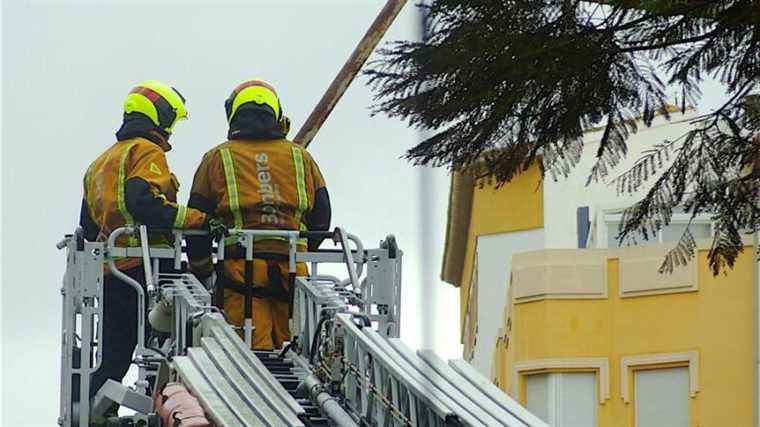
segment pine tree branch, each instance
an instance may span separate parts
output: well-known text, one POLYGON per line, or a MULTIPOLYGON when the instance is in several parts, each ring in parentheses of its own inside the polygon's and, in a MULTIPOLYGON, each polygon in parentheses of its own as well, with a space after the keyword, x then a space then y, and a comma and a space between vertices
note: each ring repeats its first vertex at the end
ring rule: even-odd
MULTIPOLYGON (((567 176, 578 163, 584 147, 584 130, 601 126, 604 130, 589 180, 604 180, 627 154, 630 136, 642 126, 651 126, 656 112, 666 110, 670 85, 680 88, 682 110, 700 98, 700 84, 707 75, 718 76, 727 86, 730 99, 681 138, 656 145, 615 181, 619 192, 646 192, 642 201, 628 210, 623 233, 651 233, 668 222, 675 206, 685 203, 692 212, 713 212, 720 220, 710 261, 717 270, 730 266, 738 251, 734 247, 741 230, 760 227, 753 203, 757 205, 758 181, 754 172, 739 176, 739 172, 757 151, 745 133, 760 132, 760 118, 748 118, 739 100, 759 85, 760 65, 757 28, 760 5, 742 0, 694 1, 683 4, 670 1, 607 1, 604 11, 575 0, 433 0, 427 9, 429 37, 424 42, 400 42, 386 46, 367 74, 375 94, 374 112, 405 120, 413 127, 429 131, 430 136, 407 152, 406 157, 414 164, 476 169, 478 176, 491 180, 498 186, 513 179, 542 154, 541 170, 556 179, 567 176)), ((674 263, 689 255, 689 236, 683 236, 669 258, 674 263)))
MULTIPOLYGON (((624 48, 619 49, 621 53, 629 53, 662 49, 679 45, 694 43, 710 39, 719 31, 716 30, 705 34, 684 39, 674 40, 674 41, 656 44, 643 45, 624 48)), ((635 42, 630 42, 631 44, 638 43, 642 43, 640 40, 635 42)))

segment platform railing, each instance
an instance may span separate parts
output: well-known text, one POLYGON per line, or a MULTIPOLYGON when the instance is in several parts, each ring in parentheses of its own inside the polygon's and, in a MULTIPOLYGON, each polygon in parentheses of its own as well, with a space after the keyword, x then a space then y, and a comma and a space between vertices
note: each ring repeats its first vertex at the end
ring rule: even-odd
MULTIPOLYGON (((169 283, 173 280, 190 281, 192 286, 201 286, 197 279, 189 275, 162 275, 159 269, 159 260, 172 260, 176 271, 182 267, 183 251, 182 240, 188 236, 205 235, 201 230, 167 230, 149 229, 145 225, 121 227, 113 231, 105 242, 86 242, 80 230, 56 244, 59 249, 67 248, 67 267, 63 282, 62 293, 63 316, 62 320, 61 395, 59 424, 68 427, 76 424, 88 426, 91 404, 86 398, 79 402, 79 411, 74 415, 71 388, 77 374, 81 396, 90 395, 90 377, 101 365, 101 350, 103 303, 102 286, 104 273, 108 271, 135 291, 138 303, 135 314, 137 322, 136 362, 141 368, 135 391, 144 393, 148 387, 142 367, 165 356, 162 352, 149 346, 146 341, 145 330, 147 304, 156 302, 162 291, 162 282, 169 283), (116 261, 125 258, 141 258, 145 277, 145 287, 122 271, 116 261), (152 247, 148 244, 151 233, 173 234, 175 244, 170 247, 152 247), (140 246, 118 246, 119 238, 126 235, 139 236, 140 246), (74 355, 79 350, 81 365, 75 368, 74 355)), ((274 236, 288 241, 288 263, 290 290, 295 288, 296 263, 303 262, 311 264, 310 280, 325 280, 318 272, 319 264, 334 263, 345 265, 348 279, 339 282, 333 287, 345 297, 352 298, 360 308, 368 313, 379 306, 383 313, 387 300, 374 305, 369 290, 379 287, 372 283, 370 271, 362 278, 367 265, 377 261, 378 255, 367 251, 359 238, 338 228, 333 231, 316 232, 279 230, 229 230, 229 235, 235 237, 245 250, 245 261, 251 263, 255 256, 255 240, 274 236), (339 246, 339 250, 320 250, 313 252, 298 252, 299 238, 329 238, 339 246)), ((218 309, 211 306, 210 301, 204 300, 191 307, 177 307, 173 330, 174 346, 178 351, 192 343, 192 337, 188 337, 185 322, 192 316, 218 309)), ((244 326, 245 342, 250 347, 253 330, 250 299, 247 298, 246 320, 244 326)), ((217 262, 225 262, 225 244, 218 244, 213 252, 217 262)), ((373 315, 384 324, 398 324, 398 319, 385 315, 373 315)), ((165 298, 173 299, 171 289, 163 289, 165 298)), ((390 290, 389 294, 401 294, 396 290, 390 290)), ((296 336, 300 331, 292 331, 296 336)))

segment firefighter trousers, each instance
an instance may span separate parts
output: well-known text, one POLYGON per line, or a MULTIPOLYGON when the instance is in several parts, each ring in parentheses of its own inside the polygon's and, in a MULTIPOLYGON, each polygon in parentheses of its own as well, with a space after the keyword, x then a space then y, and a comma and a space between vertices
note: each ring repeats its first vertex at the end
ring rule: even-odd
MULTIPOLYGON (((254 329, 252 339, 252 348, 258 350, 269 350, 282 348, 283 343, 290 340, 289 322, 290 308, 290 301, 286 295, 289 290, 288 275, 288 261, 253 259, 253 281, 254 287, 261 288, 257 294, 280 293, 280 297, 266 296, 256 296, 252 298, 252 321, 254 329), (276 289, 280 287, 285 289, 276 289)), ((239 327, 243 326, 245 314, 245 296, 240 292, 227 288, 224 292, 224 309, 230 322, 239 327)), ((228 278, 237 283, 244 283, 244 260, 235 259, 225 261, 225 274, 228 278)), ((305 263, 297 263, 296 268, 296 276, 308 276, 308 270, 305 263)))

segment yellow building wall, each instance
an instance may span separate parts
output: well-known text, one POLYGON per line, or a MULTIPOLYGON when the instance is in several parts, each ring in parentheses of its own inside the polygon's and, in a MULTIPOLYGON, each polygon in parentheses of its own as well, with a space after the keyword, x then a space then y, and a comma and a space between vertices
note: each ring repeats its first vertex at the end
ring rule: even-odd
POLYGON ((538 163, 516 177, 509 183, 499 188, 488 184, 481 188, 476 185, 473 194, 470 223, 464 261, 463 273, 460 282, 460 325, 464 331, 464 318, 467 308, 467 303, 474 260, 477 238, 479 236, 514 231, 521 231, 543 227, 543 186, 540 168, 538 163))
MULTIPOLYGON (((500 343, 496 353, 498 386, 509 391, 513 363, 550 358, 577 357, 609 357, 610 399, 597 407, 598 427, 634 426, 634 408, 633 375, 629 375, 630 403, 624 403, 621 398, 620 361, 623 356, 654 353, 671 353, 695 350, 699 351, 699 392, 690 401, 690 422, 692 426, 751 426, 753 410, 753 263, 753 248, 748 247, 738 259, 733 271, 725 275, 713 276, 707 263, 707 250, 698 251, 699 292, 620 298, 618 292, 619 276, 618 259, 608 258, 608 299, 592 300, 546 300, 513 305, 509 344, 500 343)), ((524 385, 521 379, 519 396, 513 396, 524 403, 524 385)))

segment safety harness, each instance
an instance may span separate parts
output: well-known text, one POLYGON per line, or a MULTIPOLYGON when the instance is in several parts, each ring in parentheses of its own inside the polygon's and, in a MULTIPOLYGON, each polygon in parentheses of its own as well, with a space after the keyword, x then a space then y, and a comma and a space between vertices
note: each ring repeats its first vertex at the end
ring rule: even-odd
MULTIPOLYGON (((247 283, 240 283, 227 276, 224 271, 223 262, 216 263, 217 273, 215 304, 219 307, 224 307, 224 291, 229 290, 244 296, 249 292, 252 297, 263 299, 274 299, 290 303, 292 299, 292 283, 287 288, 278 263, 288 261, 288 255, 275 253, 255 252, 252 258, 265 260, 267 266, 268 286, 253 283, 253 260, 246 260, 246 269, 245 279, 247 283)), ((245 260, 245 248, 239 244, 228 247, 225 251, 225 260, 245 260)))

